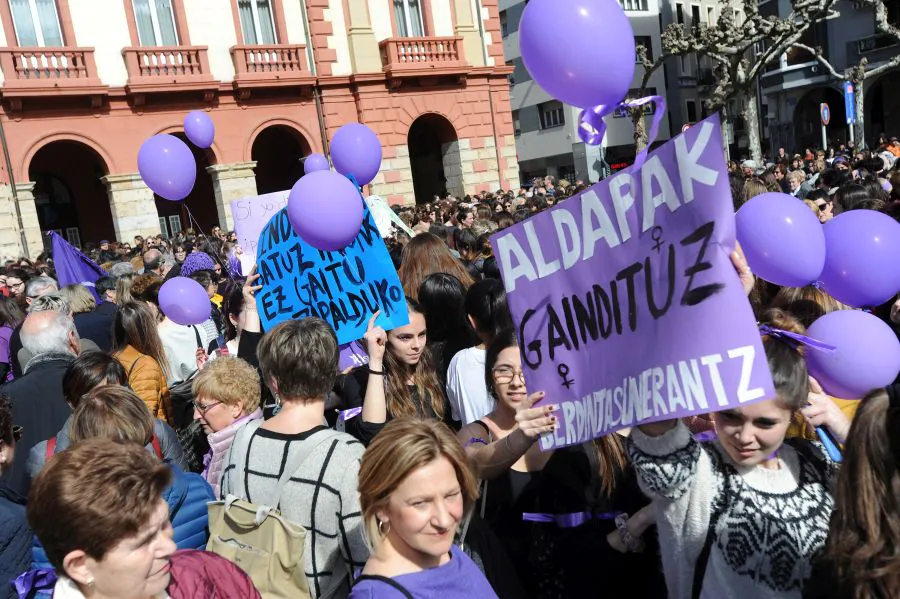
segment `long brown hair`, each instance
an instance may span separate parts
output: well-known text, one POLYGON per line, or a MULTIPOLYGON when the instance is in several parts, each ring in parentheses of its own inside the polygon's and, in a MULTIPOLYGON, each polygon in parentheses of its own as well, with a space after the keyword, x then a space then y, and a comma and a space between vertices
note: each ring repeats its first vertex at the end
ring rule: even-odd
POLYGON ((414 300, 418 300, 418 291, 425 279, 431 274, 438 272, 448 273, 458 278, 466 289, 473 284, 474 280, 464 266, 453 256, 445 243, 438 237, 430 233, 423 233, 413 237, 403 249, 401 256, 401 264, 398 274, 403 286, 405 295, 414 300))
POLYGON ((875 599, 893 597, 900 585, 900 473, 897 466, 900 461, 900 407, 892 407, 887 393, 882 389, 869 394, 861 401, 850 429, 835 492, 836 507, 822 559, 835 573, 842 595, 859 599, 875 599))
POLYGON ((138 302, 128 302, 119 307, 115 317, 113 331, 113 353, 117 354, 130 345, 139 352, 155 359, 164 373, 169 374, 168 361, 159 335, 154 317, 148 308, 138 302))
MULTIPOLYGON (((429 401, 434 412, 442 420, 445 414, 444 392, 436 374, 436 364, 431 350, 426 344, 415 367, 411 367, 396 357, 388 346, 385 352, 384 362, 386 375, 384 380, 387 412, 394 418, 407 417, 414 417, 421 414, 415 403, 407 382, 411 377, 421 402, 429 401)), ((407 305, 410 314, 416 313, 425 315, 417 302, 407 298, 407 305)))

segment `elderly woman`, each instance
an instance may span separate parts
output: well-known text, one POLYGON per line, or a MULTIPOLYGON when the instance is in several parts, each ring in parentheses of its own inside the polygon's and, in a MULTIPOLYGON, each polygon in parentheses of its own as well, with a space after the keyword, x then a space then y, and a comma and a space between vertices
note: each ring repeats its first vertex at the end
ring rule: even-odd
POLYGON ((203 476, 212 487, 215 495, 219 496, 219 485, 235 435, 240 428, 248 422, 263 418, 260 406, 260 379, 256 369, 240 358, 225 355, 207 364, 196 376, 193 383, 194 405, 194 419, 198 421, 208 436, 210 451, 204 458, 203 476))
POLYGON ((234 564, 214 554, 195 550, 176 551, 167 503, 161 496, 170 482, 171 470, 134 443, 121 443, 106 439, 92 439, 81 442, 53 459, 31 486, 27 516, 59 577, 54 586, 54 596, 58 599, 79 599, 89 597, 128 599, 219 597, 261 597, 249 578, 234 564))

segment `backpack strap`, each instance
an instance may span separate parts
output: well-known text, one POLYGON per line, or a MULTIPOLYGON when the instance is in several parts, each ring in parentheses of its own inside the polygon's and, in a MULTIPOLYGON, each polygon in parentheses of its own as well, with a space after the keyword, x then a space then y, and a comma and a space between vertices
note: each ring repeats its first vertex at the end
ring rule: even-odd
POLYGON ((161 449, 160 442, 155 432, 152 437, 151 443, 155 453, 159 460, 163 460, 163 454, 161 449))
POLYGON ((306 439, 299 443, 299 449, 291 456, 286 461, 284 470, 280 477, 269 502, 259 502, 274 508, 278 508, 285 487, 291 478, 318 446, 340 435, 340 433, 331 429, 326 429, 315 432, 306 439))
POLYGON ((415 599, 411 593, 405 588, 393 579, 387 577, 376 575, 362 575, 357 578, 353 584, 354 587, 360 582, 366 580, 378 581, 388 585, 403 594, 406 599, 415 599))
POLYGON ((716 536, 716 527, 721 517, 730 504, 730 493, 728 473, 721 456, 711 457, 714 468, 723 479, 723 499, 719 509, 714 505, 705 541, 702 549, 695 564, 692 589, 692 599, 700 599, 704 579, 713 544, 716 536))
POLYGON ((55 454, 57 442, 56 435, 47 440, 47 443, 45 455, 45 463, 49 461, 55 454))

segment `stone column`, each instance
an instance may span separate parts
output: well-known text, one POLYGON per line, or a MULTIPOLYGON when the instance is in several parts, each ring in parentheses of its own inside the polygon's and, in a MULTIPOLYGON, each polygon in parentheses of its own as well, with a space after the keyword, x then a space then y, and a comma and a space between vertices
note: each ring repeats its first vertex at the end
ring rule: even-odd
POLYGON ((455 28, 455 34, 461 37, 466 60, 470 65, 478 67, 485 66, 484 51, 484 40, 482 39, 475 21, 470 0, 452 0, 455 10, 456 19, 455 28))
POLYGON ((28 254, 32 259, 36 258, 44 249, 43 239, 35 202, 34 190, 35 186, 35 182, 26 182, 24 183, 16 183, 16 194, 18 198, 18 204, 26 239, 28 254))
POLYGON ((212 179, 215 195, 219 226, 230 231, 233 227, 234 222, 232 216, 230 202, 234 200, 258 195, 254 169, 257 163, 252 160, 251 162, 213 165, 206 168, 212 179))
POLYGON ((43 250, 42 238, 33 194, 35 183, 30 182, 16 184, 16 193, 25 233, 27 248, 23 248, 16 208, 11 186, 7 184, 0 185, 0 259, 15 259, 22 257, 36 258, 43 250))
POLYGON ((464 179, 458 139, 442 145, 443 166, 446 183, 447 192, 458 198, 464 197, 465 193, 464 179))
POLYGON ((100 178, 107 189, 117 241, 130 242, 137 235, 147 236, 160 234, 159 218, 153 192, 143 181, 137 172, 128 174, 110 175, 100 178))
POLYGON ((361 73, 380 72, 383 66, 380 59, 380 51, 370 23, 367 0, 348 0, 348 40, 350 57, 353 73, 361 73))

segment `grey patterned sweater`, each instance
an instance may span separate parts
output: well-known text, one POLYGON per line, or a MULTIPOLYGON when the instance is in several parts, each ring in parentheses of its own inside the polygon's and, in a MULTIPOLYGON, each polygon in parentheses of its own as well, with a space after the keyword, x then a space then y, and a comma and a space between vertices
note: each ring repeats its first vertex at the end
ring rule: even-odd
MULTIPOLYGON (((364 566, 369 554, 362 535, 361 515, 357 487, 358 472, 364 448, 362 444, 349 435, 342 433, 337 437, 319 444, 286 485, 279 508, 285 518, 304 527, 307 531, 304 549, 304 566, 312 598, 346 598, 349 593, 352 572, 364 566)), ((258 428, 252 435, 236 435, 221 482, 222 498, 230 494, 252 502, 271 495, 290 455, 316 431, 326 427, 320 427, 304 433, 290 436, 258 428), (246 464, 234 464, 234 455, 247 455, 246 464), (242 442, 248 445, 247 451, 235 452, 235 447, 242 442)))
POLYGON ((838 468, 820 445, 803 440, 789 440, 778 451, 779 469, 738 467, 730 461, 718 442, 699 444, 680 420, 676 428, 659 437, 649 437, 635 427, 629 440, 629 451, 642 488, 653 500, 661 547, 668 548, 661 554, 670 599, 691 599, 695 565, 713 521, 718 514, 711 551, 702 586, 702 599, 800 599, 804 583, 810 576, 814 559, 824 545, 834 504, 831 491, 838 468))

